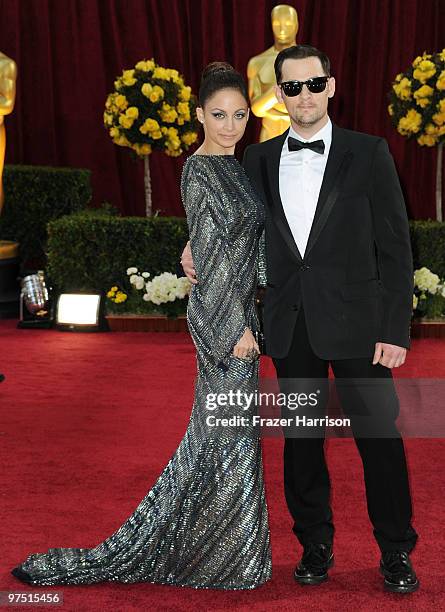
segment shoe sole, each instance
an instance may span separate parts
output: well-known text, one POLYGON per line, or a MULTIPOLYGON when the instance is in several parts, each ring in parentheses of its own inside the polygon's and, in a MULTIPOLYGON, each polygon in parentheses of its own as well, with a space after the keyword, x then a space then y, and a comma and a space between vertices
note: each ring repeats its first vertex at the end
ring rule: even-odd
POLYGON ((415 592, 419 587, 419 583, 418 581, 413 585, 405 586, 401 586, 393 585, 385 581, 384 583, 384 587, 386 591, 394 593, 407 594, 415 592))
MULTIPOLYGON (((295 581, 302 585, 306 585, 315 586, 321 584, 327 580, 329 576, 327 572, 321 576, 306 577, 302 576, 297 576, 294 572, 294 577, 295 581)), ((328 564, 328 569, 332 568, 334 564, 334 558, 332 557, 328 564)))
POLYGON ((401 586, 395 585, 387 581, 384 571, 380 567, 380 572, 385 578, 384 584, 384 588, 386 591, 394 593, 407 594, 414 592, 419 589, 419 582, 417 579, 415 584, 411 585, 405 585, 401 586))

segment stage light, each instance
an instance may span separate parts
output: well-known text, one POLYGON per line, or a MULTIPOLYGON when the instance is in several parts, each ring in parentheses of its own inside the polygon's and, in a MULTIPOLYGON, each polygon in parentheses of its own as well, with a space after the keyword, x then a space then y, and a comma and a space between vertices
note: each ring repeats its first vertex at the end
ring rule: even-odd
POLYGON ((75 292, 60 294, 57 301, 55 321, 57 328, 62 330, 77 331, 101 331, 106 329, 105 320, 103 310, 103 301, 101 293, 89 293, 75 292))
POLYGON ((37 328, 41 327, 48 328, 52 326, 52 305, 43 270, 39 270, 37 273, 24 276, 21 280, 20 309, 20 320, 18 324, 18 328, 37 328))

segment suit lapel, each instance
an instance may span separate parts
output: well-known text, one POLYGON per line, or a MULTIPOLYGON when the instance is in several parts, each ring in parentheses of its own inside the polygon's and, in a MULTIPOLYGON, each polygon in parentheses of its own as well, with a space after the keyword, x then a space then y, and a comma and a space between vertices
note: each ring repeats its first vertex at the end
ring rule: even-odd
POLYGON ((332 130, 332 141, 324 174, 314 217, 305 252, 305 258, 313 247, 321 232, 338 197, 339 193, 352 159, 353 155, 349 148, 346 140, 344 131, 333 123, 332 130))
MULTIPOLYGON (((314 217, 305 252, 305 258, 313 247, 321 232, 337 199, 351 162, 353 155, 349 148, 344 131, 333 123, 332 130, 332 141, 324 174, 314 217)), ((272 139, 267 143, 268 149, 261 158, 261 173, 267 201, 274 221, 287 245, 300 264, 304 260, 294 239, 285 214, 280 195, 279 186, 279 169, 282 147, 288 135, 289 129, 281 135, 272 139)))
POLYGON ((302 258, 289 226, 282 203, 279 188, 279 170, 282 147, 287 137, 289 129, 277 137, 272 139, 267 143, 268 149, 261 158, 261 167, 262 181, 265 189, 266 201, 269 206, 272 217, 284 240, 292 253, 301 264, 302 258))

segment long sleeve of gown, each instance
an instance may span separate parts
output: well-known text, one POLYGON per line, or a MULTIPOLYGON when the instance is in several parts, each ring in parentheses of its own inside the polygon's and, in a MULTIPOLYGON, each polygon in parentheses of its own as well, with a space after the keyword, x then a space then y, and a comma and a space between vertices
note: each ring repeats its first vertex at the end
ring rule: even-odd
POLYGON ((220 212, 215 204, 211 190, 197 177, 190 177, 183 199, 187 215, 192 255, 198 283, 192 287, 192 293, 190 297, 194 304, 193 317, 189 318, 189 325, 194 326, 193 337, 199 339, 197 347, 199 353, 215 364, 228 366, 228 360, 235 345, 242 336, 247 326, 245 313, 237 285, 236 272, 232 266, 229 246, 226 241, 224 223, 220 212))
POLYGON ((262 232, 259 238, 259 244, 258 267, 257 271, 258 273, 258 278, 257 282, 258 286, 265 287, 267 286, 267 273, 266 262, 265 229, 263 228, 262 232))

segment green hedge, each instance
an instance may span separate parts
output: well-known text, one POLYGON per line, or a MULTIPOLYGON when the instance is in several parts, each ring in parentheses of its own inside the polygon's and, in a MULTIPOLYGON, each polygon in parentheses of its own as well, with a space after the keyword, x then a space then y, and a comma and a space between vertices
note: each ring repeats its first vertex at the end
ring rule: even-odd
POLYGON ((93 210, 64 217, 50 223, 48 227, 48 277, 55 288, 62 290, 100 290, 107 291, 111 286, 126 281, 126 268, 134 266, 141 270, 150 272, 152 277, 165 271, 176 273, 180 255, 188 238, 188 230, 185 218, 167 217, 120 217, 100 214, 93 210))
MULTIPOLYGON (((102 209, 86 209, 91 199, 90 171, 86 169, 48 167, 17 165, 6 165, 4 172, 5 206, 0 219, 0 239, 15 240, 20 243, 20 253, 23 264, 32 261, 34 267, 45 267, 48 254, 48 270, 56 283, 65 289, 85 287, 106 289, 110 282, 117 282, 126 268, 131 265, 146 269, 153 274, 177 270, 178 257, 188 236, 185 218, 157 217, 149 219, 134 217, 119 217, 113 207, 104 204, 102 209), (51 228, 51 236, 48 243, 47 226, 51 228)), ((410 221, 410 226, 415 268, 425 266, 445 279, 445 222, 423 221, 410 221)))
MULTIPOLYGON (((136 266, 142 271, 148 271, 153 276, 165 271, 177 273, 179 256, 188 238, 188 230, 185 217, 156 217, 148 218, 111 216, 106 208, 102 213, 93 209, 64 217, 50 223, 48 229, 48 273, 53 284, 62 290, 72 290, 79 289, 107 291, 114 284, 123 284, 126 279, 126 269, 131 266, 136 266)), ((410 221, 415 268, 426 266, 443 278, 445 277, 445 224, 433 221, 410 221)))
POLYGON ((84 169, 18 165, 6 165, 4 171, 4 181, 5 203, 2 215, 0 217, 0 239, 9 240, 14 240, 20 243, 20 254, 23 262, 35 259, 45 265, 45 255, 47 236, 47 222, 60 217, 86 208, 91 199, 90 170, 84 169))
POLYGON ((415 269, 425 266, 433 272, 439 275, 440 278, 445 278, 445 223, 436 221, 426 220, 419 220, 417 221, 410 221, 410 228, 414 262, 415 269))

